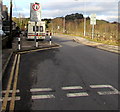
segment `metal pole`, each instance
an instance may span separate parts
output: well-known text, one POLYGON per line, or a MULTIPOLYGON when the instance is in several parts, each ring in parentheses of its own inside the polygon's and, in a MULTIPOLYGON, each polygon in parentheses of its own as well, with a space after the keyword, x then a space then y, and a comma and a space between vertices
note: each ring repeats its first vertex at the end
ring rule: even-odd
MULTIPOLYGON (((86 36, 86 17, 84 17, 84 36, 86 36)), ((85 15, 83 16, 86 16, 86 0, 84 3, 84 11, 85 15)))
POLYGON ((10 33, 9 38, 8 41, 9 39, 8 46, 10 48, 12 48, 12 0, 10 0, 10 33))
POLYGON ((36 30, 37 22, 35 22, 35 45, 37 48, 36 43, 36 30))
POLYGON ((65 33, 65 17, 63 17, 63 33, 65 33))
POLYGON ((20 41, 20 35, 18 38, 18 50, 22 49, 21 48, 20 41))
POLYGON ((36 39, 36 47, 38 47, 38 34, 37 32, 36 39))
POLYGON ((92 39, 94 39, 94 24, 92 24, 92 39))
POLYGON ((84 36, 86 36, 86 17, 84 17, 84 36))
POLYGON ((52 33, 50 31, 50 46, 51 44, 51 39, 52 33))

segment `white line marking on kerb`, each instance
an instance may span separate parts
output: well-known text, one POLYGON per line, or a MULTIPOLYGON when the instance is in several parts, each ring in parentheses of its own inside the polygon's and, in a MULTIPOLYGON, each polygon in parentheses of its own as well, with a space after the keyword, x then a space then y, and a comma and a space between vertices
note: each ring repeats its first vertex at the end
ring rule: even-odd
POLYGON ((53 95, 33 95, 32 98, 33 100, 42 99, 46 99, 55 98, 55 96, 53 95))
POLYGON ((32 92, 40 92, 47 91, 48 92, 53 90, 50 88, 34 88, 29 90, 32 92))
MULTIPOLYGON (((17 101, 20 100, 20 97, 15 97, 16 102, 17 101)), ((11 101, 11 97, 8 97, 7 101, 11 101)), ((2 102, 4 99, 5 98, 0 98, 0 102, 2 102)))
MULTIPOLYGON (((6 93, 6 90, 4 90, 0 93, 6 93)), ((16 89, 16 93, 19 93, 21 91, 17 90, 16 89)), ((12 93, 13 90, 10 90, 9 93, 12 93)))
POLYGON ((62 87, 62 90, 69 90, 80 89, 84 89, 80 86, 72 86, 70 87, 62 87))
POLYGON ((86 92, 83 92, 79 93, 69 93, 68 92, 67 97, 78 97, 85 96, 89 96, 86 92))
POLYGON ((96 92, 100 95, 108 95, 115 94, 119 94, 119 91, 115 88, 110 85, 90 85, 91 88, 109 88, 113 91, 106 91, 100 92, 102 91, 96 92))
MULTIPOLYGON (((34 88, 29 90, 31 91, 29 92, 48 92, 53 90, 50 88, 34 88)), ((16 92, 17 93, 19 93, 21 91, 17 89, 16 92)), ((6 90, 4 90, 0 93, 6 93, 6 90)), ((9 93, 12 93, 13 91, 14 90, 10 90, 9 93)))

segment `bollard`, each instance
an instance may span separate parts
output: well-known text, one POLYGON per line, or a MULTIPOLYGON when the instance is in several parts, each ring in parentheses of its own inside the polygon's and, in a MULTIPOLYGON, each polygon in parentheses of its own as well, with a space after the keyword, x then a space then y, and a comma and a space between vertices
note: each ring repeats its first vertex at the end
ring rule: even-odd
POLYGON ((18 37, 18 50, 22 49, 21 48, 20 41, 20 37, 18 37))
POLYGON ((36 39, 36 47, 38 47, 38 34, 37 32, 36 39))
POLYGON ((52 38, 51 40, 52 33, 50 33, 50 44, 51 46, 51 42, 52 38))

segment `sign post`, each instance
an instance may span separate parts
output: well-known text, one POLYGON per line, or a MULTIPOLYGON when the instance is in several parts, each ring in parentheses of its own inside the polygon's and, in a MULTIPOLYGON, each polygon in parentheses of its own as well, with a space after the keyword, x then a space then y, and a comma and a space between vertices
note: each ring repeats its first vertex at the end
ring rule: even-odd
POLYGON ((91 14, 90 19, 90 23, 92 26, 92 40, 94 37, 94 25, 96 25, 96 14, 91 14))
POLYGON ((30 20, 35 22, 35 46, 38 47, 38 42, 37 29, 38 31, 37 26, 37 22, 40 21, 41 21, 41 8, 40 4, 35 2, 36 3, 31 3, 30 8, 31 6, 30 11, 30 20))
POLYGON ((37 35, 36 37, 36 31, 37 27, 36 29, 37 25, 37 22, 35 22, 35 46, 38 47, 37 44, 37 40, 36 42, 37 38, 36 39, 37 35))

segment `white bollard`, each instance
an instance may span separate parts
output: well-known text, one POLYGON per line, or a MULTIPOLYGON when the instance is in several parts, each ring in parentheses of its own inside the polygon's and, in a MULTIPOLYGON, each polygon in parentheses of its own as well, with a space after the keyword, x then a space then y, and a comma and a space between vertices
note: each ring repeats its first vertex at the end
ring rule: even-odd
POLYGON ((38 47, 38 33, 36 36, 36 47, 38 47))
POLYGON ((52 33, 50 33, 50 46, 51 44, 51 39, 52 41, 51 37, 52 33))
POLYGON ((21 48, 20 41, 20 37, 18 37, 18 50, 22 49, 21 48))

